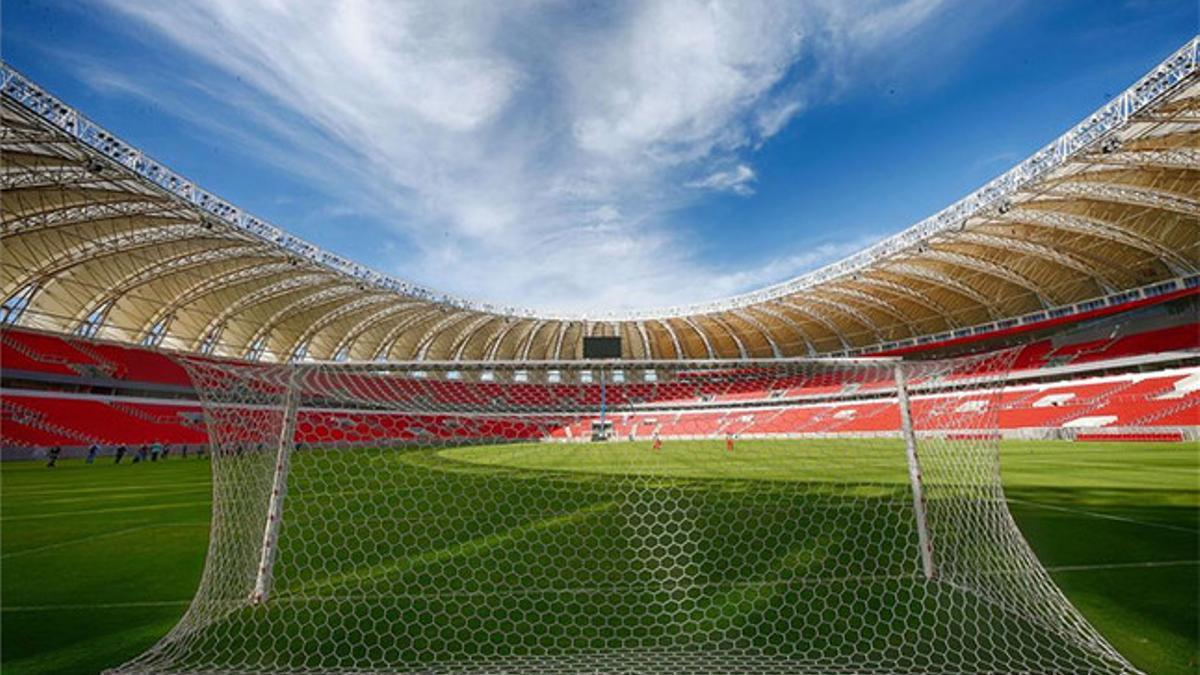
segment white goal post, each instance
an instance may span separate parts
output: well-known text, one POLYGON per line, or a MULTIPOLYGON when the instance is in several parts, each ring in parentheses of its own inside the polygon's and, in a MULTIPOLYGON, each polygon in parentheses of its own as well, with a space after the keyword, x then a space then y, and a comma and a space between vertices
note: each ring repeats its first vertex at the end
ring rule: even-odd
POLYGON ((932 580, 935 575, 932 540, 929 531, 920 461, 918 456, 916 435, 914 430, 905 369, 902 363, 898 362, 894 367, 897 403, 900 417, 900 433, 905 445, 908 474, 913 497, 914 516, 923 573, 927 579, 932 580))
POLYGON ((113 672, 681 673, 778 672, 817 673, 1136 672, 1067 602, 1030 550, 1009 514, 1000 479, 997 418, 1012 351, 950 360, 814 359, 677 362, 450 362, 251 365, 180 356, 203 403, 212 448, 213 514, 206 568, 192 605, 177 626, 149 651, 113 672))

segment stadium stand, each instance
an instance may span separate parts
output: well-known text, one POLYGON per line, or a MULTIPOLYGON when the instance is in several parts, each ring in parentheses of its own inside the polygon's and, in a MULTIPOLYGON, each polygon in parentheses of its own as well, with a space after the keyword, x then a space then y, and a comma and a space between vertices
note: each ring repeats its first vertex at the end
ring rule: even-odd
POLYGON ((189 423, 179 413, 186 412, 201 414, 199 406, 160 405, 152 403, 126 403, 98 397, 71 395, 48 396, 16 393, 7 390, 4 398, 5 410, 41 423, 70 437, 110 445, 121 443, 132 444, 159 442, 178 444, 195 444, 207 442, 207 437, 202 427, 189 423))
POLYGON ((24 371, 62 375, 125 380, 145 384, 163 384, 190 387, 190 380, 181 367, 161 352, 25 330, 6 329, 0 332, 0 361, 6 371, 24 371))
MULTIPOLYGON (((1200 390, 1180 389, 1179 385, 1200 380, 1200 368, 1187 368, 1160 374, 1142 375, 1134 374, 1012 387, 1001 393, 1000 429, 1004 430, 1096 428, 1103 427, 1194 427, 1200 424, 1200 390)), ((779 435, 883 433, 895 430, 899 424, 895 398, 884 398, 867 402, 853 401, 838 403, 802 403, 764 407, 647 411, 619 416, 613 433, 622 438, 632 431, 640 438, 655 434, 665 438, 709 437, 731 434, 742 436, 779 435)), ((954 427, 971 428, 961 420, 969 419, 976 408, 970 403, 995 394, 981 391, 952 395, 962 401, 951 408, 957 419, 944 417, 945 404, 937 394, 913 397, 913 411, 918 419, 936 405, 942 418, 955 421, 954 427)), ((594 418, 554 432, 558 438, 584 438, 594 418)), ((1181 434, 1155 432, 1155 439, 1182 438, 1181 434)))
MULTIPOLYGON (((1200 422, 1200 389, 1180 390, 1179 384, 1200 380, 1200 369, 1193 368, 1164 374, 1107 376, 1099 379, 1018 386, 1002 392, 1001 430, 1197 426, 1200 422)), ((168 443, 197 445, 206 441, 203 429, 193 421, 201 417, 200 405, 117 400, 110 397, 5 391, 3 443, 10 447, 59 445, 168 443)), ((895 399, 833 403, 800 403, 742 408, 658 409, 617 415, 612 432, 620 438, 723 436, 887 433, 897 428, 895 399)), ((301 443, 318 438, 339 442, 368 442, 382 438, 411 439, 423 434, 436 439, 453 439, 457 434, 450 417, 355 411, 305 411, 300 429, 313 428, 312 434, 300 434, 301 443)), ((499 418, 487 430, 473 429, 470 434, 515 440, 540 437, 550 417, 499 418)), ((554 430, 554 438, 587 439, 593 418, 554 430)), ((963 401, 954 407, 954 413, 964 419, 972 414, 971 402, 990 393, 954 394, 963 401)), ((918 418, 938 399, 936 394, 914 397, 914 413, 918 418)), ((1183 439, 1178 432, 1154 435, 1154 440, 1183 439)), ((1134 433, 1116 437, 1131 439, 1140 434, 1134 433)), ((463 400, 459 394, 448 400, 463 400)))
MULTIPOLYGON (((1158 312, 1081 325, 1021 344, 1012 360, 1011 384, 1002 394, 999 427, 1007 433, 1044 429, 1075 437, 1182 439, 1184 434, 1166 429, 1200 427, 1200 327, 1192 312, 1158 312)), ((0 373, 4 380, 3 429, 0 440, 5 448, 163 443, 199 444, 206 442, 200 406, 191 391, 188 373, 166 353, 155 349, 7 327, 0 331, 0 373)), ((629 382, 606 391, 606 405, 613 411, 611 435, 621 438, 886 433, 897 428, 896 409, 887 381, 863 382, 795 378, 762 383, 752 379, 703 377, 703 370, 669 383, 641 382, 636 371, 628 372, 629 382)), ((566 401, 585 406, 600 406, 599 387, 562 383, 423 380, 416 374, 391 389, 392 402, 474 406, 494 401, 532 415, 566 401)), ((450 441, 459 433, 449 418, 374 414, 366 425, 361 411, 319 413, 303 422, 330 438, 366 443, 368 432, 400 440, 422 436, 450 441)), ((497 420, 487 435, 514 440, 540 437, 551 421, 526 417, 497 420)), ((360 386, 353 374, 336 374, 321 381, 331 399, 360 386)), ((592 418, 556 428, 550 436, 560 439, 590 439, 592 418)), ((937 395, 937 383, 913 382, 915 415, 937 395)), ((971 395, 958 393, 963 400, 954 410, 961 422, 972 414, 971 395)), ((960 372, 949 379, 969 378, 981 373, 960 372)), ((934 343, 927 348, 932 354, 942 345, 934 343)))

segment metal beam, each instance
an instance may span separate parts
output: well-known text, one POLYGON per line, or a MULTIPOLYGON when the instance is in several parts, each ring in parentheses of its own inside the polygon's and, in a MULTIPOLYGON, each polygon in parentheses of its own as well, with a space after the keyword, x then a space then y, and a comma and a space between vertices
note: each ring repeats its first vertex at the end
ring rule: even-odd
POLYGON ((463 330, 451 345, 450 351, 452 354, 451 359, 456 361, 461 360, 462 354, 466 346, 477 331, 487 324, 499 320, 503 320, 503 317, 495 315, 482 314, 463 330))
MULTIPOLYGON (((76 246, 65 249, 25 274, 15 285, 22 286, 29 281, 41 282, 70 268, 106 257, 125 254, 166 243, 178 242, 186 239, 191 243, 201 243, 216 239, 179 236, 182 229, 192 229, 192 225, 179 225, 163 228, 158 228, 152 232, 139 232, 134 237, 127 233, 120 233, 86 241, 76 246)), ((7 286, 2 294, 10 292, 7 286)))
POLYGON ((807 355, 813 355, 817 353, 815 346, 807 332, 796 322, 792 318, 781 312, 775 310, 764 304, 737 310, 733 310, 735 314, 748 320, 752 319, 756 322, 758 321, 748 312, 753 311, 761 312, 773 317, 788 326, 792 331, 805 345, 807 355))
MULTIPOLYGON (((627 325, 632 325, 636 331, 640 339, 643 351, 643 359, 648 359, 655 358, 650 338, 644 322, 640 321, 627 322, 627 325)), ((630 351, 632 355, 632 348, 630 351)))
POLYGON ((943 320, 948 327, 957 328, 962 325, 954 316, 952 312, 943 305, 927 295, 886 279, 866 276, 858 276, 852 280, 852 283, 867 285, 884 289, 907 298, 925 307, 933 309, 943 320))
MULTIPOLYGON (((165 277, 176 275, 226 259, 254 258, 255 254, 264 259, 272 254, 266 249, 241 245, 231 239, 231 247, 186 252, 150 263, 117 281, 105 291, 103 298, 115 299, 128 295, 134 295, 133 290, 138 287, 159 281, 165 277)), ((142 328, 147 328, 155 322, 157 317, 167 313, 165 306, 162 310, 155 312, 142 328)), ((154 298, 156 302, 161 302, 161 298, 154 298)))
POLYGON ((523 344, 519 343, 518 350, 519 360, 528 360, 532 346, 538 332, 549 321, 545 320, 534 321, 532 326, 527 333, 522 339, 523 344))
POLYGON ((827 329, 837 338, 843 349, 851 349, 852 347, 842 330, 826 317, 808 308, 797 305, 788 300, 778 299, 773 302, 801 314, 818 323, 827 329))
POLYGON ((425 360, 429 348, 439 337, 443 337, 442 331, 450 326, 455 325, 475 315, 473 312, 454 311, 449 313, 426 330, 416 344, 415 360, 425 360))
POLYGON ((982 308, 992 321, 1001 318, 993 305, 993 301, 972 287, 964 283, 935 270, 906 262, 901 263, 890 263, 880 268, 881 271, 903 276, 916 277, 971 300, 982 308))
POLYGON ((1047 193, 1051 195, 1098 200, 1138 207, 1166 210, 1192 217, 1200 217, 1200 201, 1156 188, 1084 181, 1065 181, 1049 187, 1047 193))
MULTIPOLYGON (((559 329, 556 336, 554 347, 554 360, 561 360, 561 355, 562 345, 567 331, 573 322, 561 321, 559 323, 559 329)), ((586 328, 586 324, 581 324, 581 334, 586 328)))
POLYGON ((716 353, 708 336, 690 317, 686 316, 675 317, 686 324, 696 332, 699 336, 706 349, 707 358, 712 359, 717 358, 716 353))
POLYGON ((1051 210, 1018 207, 993 222, 1030 225, 1036 227, 1054 229, 1103 238, 1138 250, 1163 260, 1164 264, 1177 276, 1184 276, 1195 272, 1198 268, 1185 257, 1179 254, 1174 250, 1132 229, 1124 227, 1118 222, 1107 220, 1093 216, 1088 217, 1051 210))
MULTIPOLYGON (((79 153, 67 155, 54 153, 50 148, 37 148, 33 151, 15 148, 17 144, 10 142, 10 146, 4 152, 4 163, 0 165, 0 173, 17 173, 44 170, 52 171, 66 167, 78 167, 87 163, 87 158, 79 153)), ((0 121, 6 127, 11 127, 13 123, 12 118, 5 115, 0 121)), ((2 136, 0 140, 12 141, 12 137, 2 136)), ((38 144, 23 144, 27 148, 38 144)))
MULTIPOLYGON (((719 315, 713 314, 703 316, 702 318, 710 320, 714 322, 724 330, 734 342, 739 352, 739 358, 744 359, 749 358, 749 353, 740 337, 734 329, 724 320, 719 315)), ((767 340, 770 345, 771 341, 768 336, 767 340)))
POLYGON ((0 174, 0 190, 28 190, 95 189, 97 183, 111 183, 112 178, 89 171, 85 166, 77 162, 55 166, 31 166, 14 163, 10 162, 3 165, 0 174))
POLYGON ((1044 307, 1062 304, 1044 294, 1041 286, 1003 266, 983 258, 959 252, 940 249, 927 249, 918 255, 915 261, 930 260, 938 261, 986 274, 1022 288, 1034 295, 1044 307))
MULTIPOLYGON (((256 305, 269 301, 307 287, 317 288, 332 285, 340 286, 344 283, 331 278, 330 274, 317 272, 313 274, 289 277, 258 289, 238 298, 207 321, 200 333, 205 336, 217 325, 227 324, 229 318, 256 305)), ((263 332, 260 327, 251 332, 255 338, 263 332)), ((253 344, 252 340, 246 344, 253 344)))
POLYGON ((91 223, 119 222, 136 217, 168 218, 175 223, 186 223, 199 224, 198 220, 177 215, 179 211, 171 205, 142 199, 131 200, 119 202, 106 202, 67 206, 40 211, 17 217, 8 217, 0 216, 0 239, 31 231, 44 231, 49 229, 91 223))
POLYGON ((1150 168, 1197 170, 1200 166, 1200 149, 1192 147, 1180 147, 1180 148, 1157 150, 1124 150, 1109 154, 1094 153, 1078 159, 1079 163, 1089 165, 1100 165, 1105 167, 1150 168))
POLYGON ((378 323, 396 314, 429 305, 428 303, 412 300, 406 301, 393 297, 390 305, 365 317, 357 322, 345 332, 336 344, 333 353, 336 354, 354 343, 364 333, 378 323))
POLYGON ((845 287, 844 285, 830 284, 819 291, 840 295, 866 303, 878 308, 894 320, 902 324, 911 332, 916 330, 912 320, 900 312, 889 302, 876 296, 854 289, 845 287))
MULTIPOLYGON (((291 354, 301 345, 312 340, 321 330, 347 315, 373 305, 394 302, 395 298, 387 294, 373 294, 358 298, 348 303, 343 304, 313 321, 301 332, 299 336, 288 348, 287 352, 291 354)), ((337 354, 336 348, 331 354, 337 354)))
POLYGON ((1136 122, 1158 123, 1200 124, 1200 109, 1177 109, 1166 112, 1151 111, 1138 114, 1136 122))
MULTIPOLYGON (((266 265, 252 264, 234 269, 218 275, 203 278, 181 291, 172 299, 161 307, 156 316, 176 313, 183 307, 192 302, 209 294, 223 290, 229 286, 293 270, 294 266, 288 263, 282 262, 266 265)), ((207 332, 202 330, 199 335, 191 337, 185 336, 176 336, 187 340, 193 344, 193 349, 198 349, 207 332)))
POLYGON ((400 321, 387 332, 375 352, 376 361, 382 356, 389 355, 394 348, 396 342, 401 337, 401 333, 411 327, 416 326, 437 315, 446 311, 443 306, 432 304, 426 304, 422 306, 417 304, 418 309, 410 316, 406 317, 400 321))
POLYGON ((665 320, 653 320, 656 324, 663 328, 671 340, 673 348, 675 351, 675 358, 680 359, 687 358, 684 354, 682 346, 678 336, 671 325, 665 320))
MULTIPOLYGON (((293 313, 306 311, 322 305, 328 302, 356 292, 356 287, 343 282, 335 286, 320 288, 309 294, 296 299, 273 313, 252 335, 247 344, 252 344, 261 336, 268 335, 280 324, 292 317, 293 313)), ((302 341, 293 341, 283 352, 290 356, 302 341)))
POLYGON ((785 355, 782 350, 776 342, 768 329, 756 318, 743 311, 736 310, 731 313, 755 328, 763 337, 772 351, 774 358, 781 358, 785 355))
POLYGON ((873 334, 875 341, 882 341, 883 337, 878 325, 862 312, 856 308, 841 302, 835 301, 820 297, 811 293, 804 296, 803 301, 824 305, 849 316, 853 319, 861 324, 873 334))
POLYGON ((1115 292, 1117 285, 1095 266, 1079 259, 1066 252, 1026 239, 999 234, 976 231, 967 231, 957 236, 953 243, 963 242, 1003 251, 1015 250, 1060 265, 1090 278, 1107 294, 1115 292))
POLYGON ((500 330, 495 332, 489 339, 485 346, 484 353, 484 360, 494 360, 503 341, 507 336, 511 332, 519 325, 530 323, 530 322, 507 318, 504 327, 500 330))

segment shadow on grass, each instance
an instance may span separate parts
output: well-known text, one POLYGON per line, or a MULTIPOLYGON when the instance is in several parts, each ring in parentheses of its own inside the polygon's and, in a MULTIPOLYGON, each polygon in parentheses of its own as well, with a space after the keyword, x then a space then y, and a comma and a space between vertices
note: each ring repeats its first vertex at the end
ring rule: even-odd
POLYGON ((1118 650, 1146 672, 1179 675, 1196 672, 1200 656, 1200 515, 1195 505, 1196 491, 1179 490, 1126 490, 1110 488, 1012 488, 1007 491, 1013 516, 1027 540, 1062 591, 1083 614, 1118 650))

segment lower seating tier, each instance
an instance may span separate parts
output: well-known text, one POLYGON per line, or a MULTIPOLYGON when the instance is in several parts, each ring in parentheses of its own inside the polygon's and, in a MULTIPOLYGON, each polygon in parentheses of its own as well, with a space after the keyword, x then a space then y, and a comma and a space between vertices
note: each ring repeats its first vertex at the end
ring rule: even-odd
MULTIPOLYGON (((1000 391, 965 391, 912 396, 911 408, 916 429, 957 431, 986 429, 1073 428, 1084 434, 1096 429, 1156 429, 1200 426, 1200 366, 1155 374, 1137 374, 1014 387, 1000 391), (995 418, 986 411, 997 407, 995 418)), ((208 441, 200 403, 14 390, 4 391, 0 442, 6 447, 103 444, 200 444, 208 441)), ((614 410, 605 418, 617 438, 679 437, 708 437, 754 435, 889 433, 900 429, 900 414, 894 397, 817 403, 748 407, 713 406, 687 409, 614 410)), ((304 409, 297 418, 297 441, 305 444, 443 441, 482 439, 527 440, 545 438, 589 438, 597 416, 521 415, 511 410, 491 414, 415 413, 304 409)), ((249 443, 264 442, 260 432, 273 422, 256 423, 253 417, 270 412, 231 408, 211 413, 229 416, 224 427, 237 430, 239 417, 248 418, 245 437, 231 440, 249 443)))

